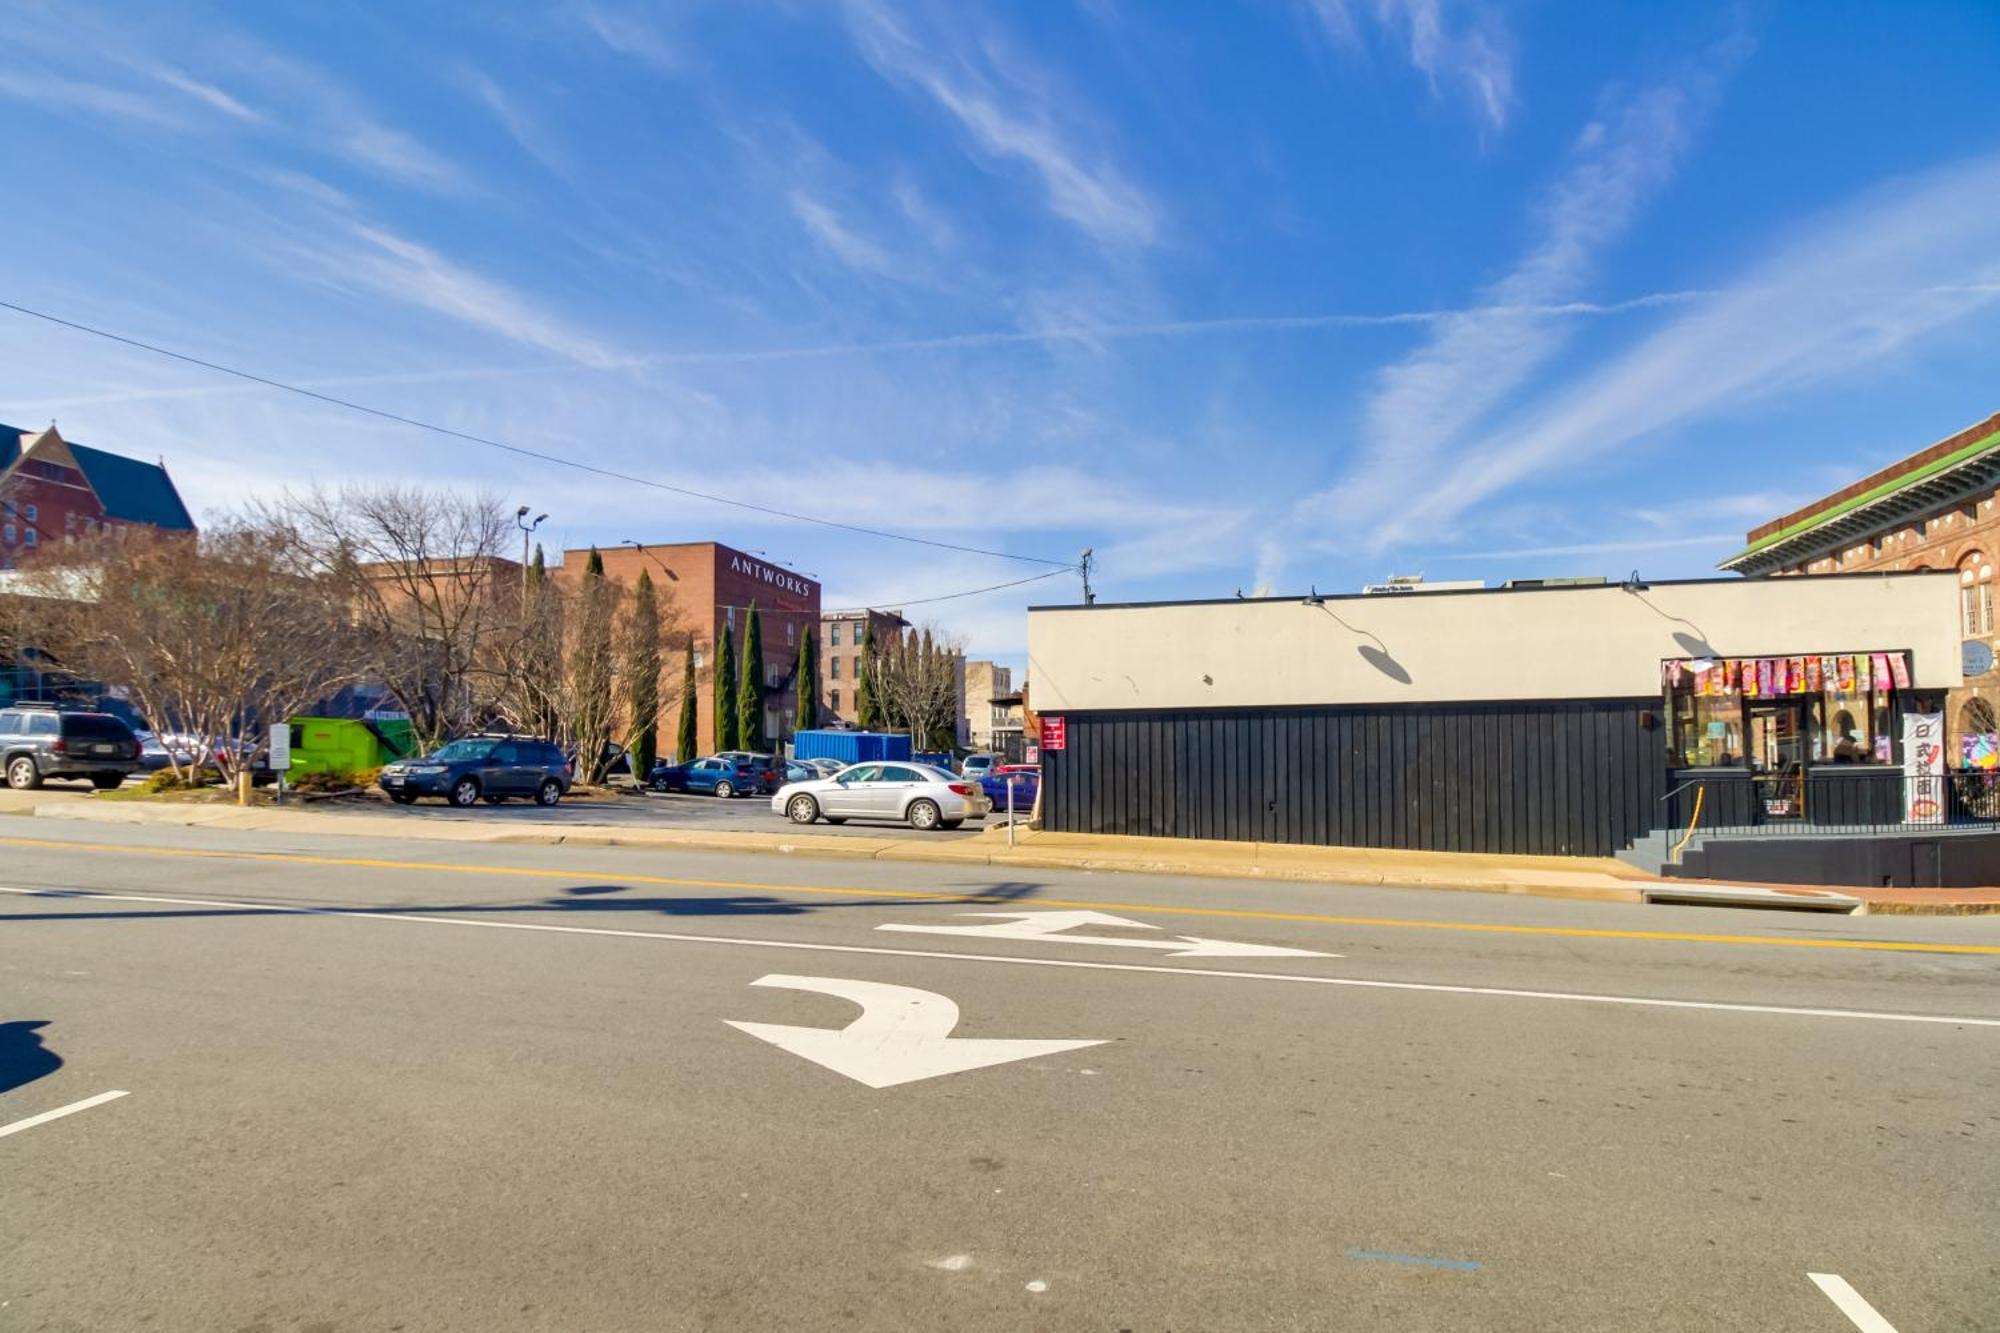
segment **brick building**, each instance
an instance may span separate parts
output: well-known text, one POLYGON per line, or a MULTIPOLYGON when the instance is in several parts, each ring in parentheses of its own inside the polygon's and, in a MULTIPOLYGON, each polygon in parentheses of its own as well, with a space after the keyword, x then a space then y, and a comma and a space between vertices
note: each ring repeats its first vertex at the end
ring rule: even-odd
POLYGON ((195 525, 163 464, 147 463, 66 441, 53 425, 36 433, 0 425, 0 569, 11 568, 45 543, 91 535, 105 527, 148 526, 169 531, 194 532, 195 525))
POLYGON ((2000 672, 1993 669, 2000 636, 1995 607, 1996 568, 2000 562, 2000 414, 1996 414, 1804 506, 1749 531, 1745 547, 1718 567, 1751 576, 1813 575, 1886 570, 1955 570, 1959 581, 1957 616, 1965 668, 1963 685, 1947 692, 1948 762, 1988 766, 2000 757, 2000 672))
POLYGON ((1020 725, 1017 711, 996 703, 997 699, 1013 696, 1012 669, 987 660, 967 660, 962 665, 962 721, 959 727, 962 743, 977 751, 1000 753, 1006 750, 1010 731, 1018 735, 1020 725))
MULTIPOLYGON (((632 588, 642 570, 650 574, 660 600, 665 631, 663 698, 677 699, 690 634, 696 659, 698 749, 705 754, 715 749, 714 654, 726 627, 730 631, 739 669, 749 609, 755 605, 760 618, 764 654, 762 678, 766 692, 765 731, 774 742, 791 734, 797 728, 795 674, 800 645, 820 624, 821 588, 816 581, 719 543, 697 542, 601 548, 606 577, 632 588)), ((554 577, 572 585, 583 576, 588 550, 567 550, 554 577)), ((667 708, 659 724, 662 754, 673 750, 678 711, 667 708)))
POLYGON ((820 618, 820 702, 824 715, 820 722, 835 721, 857 726, 856 688, 862 673, 862 648, 870 627, 878 645, 909 628, 909 623, 898 611, 856 610, 828 613, 820 618))

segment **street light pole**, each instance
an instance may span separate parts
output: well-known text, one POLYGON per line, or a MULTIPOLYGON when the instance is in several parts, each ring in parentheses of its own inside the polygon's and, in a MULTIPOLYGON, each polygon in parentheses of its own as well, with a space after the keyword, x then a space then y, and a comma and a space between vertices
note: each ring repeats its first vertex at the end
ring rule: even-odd
POLYGON ((524 607, 528 590, 528 576, 531 538, 533 533, 548 517, 548 513, 542 513, 529 522, 526 518, 530 511, 530 506, 524 504, 517 509, 516 522, 523 534, 522 558, 521 559, 524 607))

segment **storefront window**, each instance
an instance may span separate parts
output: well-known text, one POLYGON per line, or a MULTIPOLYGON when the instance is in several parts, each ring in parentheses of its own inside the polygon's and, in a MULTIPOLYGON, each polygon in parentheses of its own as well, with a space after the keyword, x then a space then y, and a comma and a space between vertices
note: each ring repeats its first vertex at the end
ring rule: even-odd
POLYGON ((1867 653, 1763 659, 1698 660, 1663 663, 1673 760, 1679 766, 1746 766, 1759 772, 1784 773, 1814 764, 1893 764, 1896 738, 1895 691, 1908 680, 1907 660, 1902 653, 1867 653))
POLYGON ((1673 695, 1675 751, 1679 763, 1684 766, 1718 766, 1740 764, 1743 751, 1739 696, 1733 691, 1726 695, 1705 696, 1688 692, 1677 692, 1673 695))

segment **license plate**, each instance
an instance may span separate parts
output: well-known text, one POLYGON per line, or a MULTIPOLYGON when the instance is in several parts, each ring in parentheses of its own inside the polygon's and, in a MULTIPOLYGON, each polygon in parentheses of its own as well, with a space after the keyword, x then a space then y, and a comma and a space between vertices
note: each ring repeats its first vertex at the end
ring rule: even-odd
POLYGON ((94 753, 105 755, 116 755, 118 747, 112 743, 100 743, 93 746, 94 753))
POLYGON ((391 777, 385 780, 388 787, 399 787, 404 785, 404 779, 400 777, 391 777))

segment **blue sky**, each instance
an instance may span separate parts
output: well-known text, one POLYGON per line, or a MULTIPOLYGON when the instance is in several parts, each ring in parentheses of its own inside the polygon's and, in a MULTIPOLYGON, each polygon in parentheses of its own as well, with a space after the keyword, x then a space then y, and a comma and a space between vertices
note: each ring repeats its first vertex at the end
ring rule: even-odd
MULTIPOLYGON (((677 3, 578 0, 546 6, 23 4, 0 17, 0 156, 11 198, 0 232, 0 297, 479 434, 661 480, 959 543, 1064 559, 1091 545, 1107 600, 1349 589, 1396 571, 1438 578, 1705 573, 1757 522, 2000 409, 1992 349, 2000 329, 2000 6, 1989 2, 1632 5, 1394 0, 677 3)), ((0 419, 168 462, 198 514, 285 487, 355 478, 476 486, 549 511, 552 545, 715 537, 820 576, 830 605, 898 603, 1026 576, 1033 567, 788 524, 476 448, 237 383, 0 312, 0 419)), ((1024 650, 1023 605, 1075 596, 1070 578, 911 611, 1006 659, 1024 650)))

